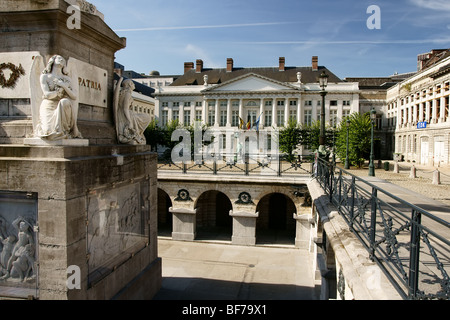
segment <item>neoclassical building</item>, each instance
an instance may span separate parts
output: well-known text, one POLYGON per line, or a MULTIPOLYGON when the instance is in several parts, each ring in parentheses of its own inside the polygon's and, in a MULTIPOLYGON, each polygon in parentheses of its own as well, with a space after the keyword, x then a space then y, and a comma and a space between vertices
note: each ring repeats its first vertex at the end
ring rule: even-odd
POLYGON ((412 161, 425 165, 439 166, 450 164, 449 154, 450 150, 450 120, 449 107, 450 85, 450 49, 436 50, 418 56, 418 73, 388 89, 387 94, 387 106, 385 111, 390 130, 394 132, 395 142, 395 151, 397 155, 407 161, 412 161))
POLYGON ((302 124, 310 124, 314 121, 320 119, 322 98, 320 94, 321 90, 318 81, 319 76, 324 70, 329 77, 325 105, 325 118, 328 125, 335 126, 346 116, 353 112, 359 112, 359 92, 358 83, 344 82, 325 67, 318 65, 318 57, 314 56, 310 67, 289 67, 285 65, 285 58, 280 57, 278 67, 235 68, 233 64, 233 59, 228 58, 226 68, 204 68, 202 60, 197 60, 195 67, 193 62, 186 62, 184 66, 184 74, 179 77, 170 86, 157 88, 155 94, 156 101, 155 114, 160 126, 165 126, 170 120, 178 120, 180 124, 191 125, 196 119, 204 124, 217 130, 255 130, 269 132, 276 128, 286 126, 290 118, 302 124))

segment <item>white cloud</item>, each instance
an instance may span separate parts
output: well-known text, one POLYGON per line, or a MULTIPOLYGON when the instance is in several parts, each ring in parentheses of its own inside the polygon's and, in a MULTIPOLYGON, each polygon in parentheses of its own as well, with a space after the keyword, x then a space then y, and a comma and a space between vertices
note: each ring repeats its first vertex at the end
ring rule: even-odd
POLYGON ((235 24, 215 25, 211 25, 189 26, 173 26, 151 27, 140 28, 122 29, 117 29, 113 31, 118 32, 124 32, 145 31, 152 31, 173 30, 177 30, 200 29, 205 29, 228 28, 232 28, 251 27, 266 26, 286 24, 290 24, 295 22, 264 22, 262 23, 251 23, 235 24))
POLYGON ((429 9, 442 11, 442 10, 446 11, 450 11, 450 2, 447 0, 410 0, 410 2, 419 7, 429 9))

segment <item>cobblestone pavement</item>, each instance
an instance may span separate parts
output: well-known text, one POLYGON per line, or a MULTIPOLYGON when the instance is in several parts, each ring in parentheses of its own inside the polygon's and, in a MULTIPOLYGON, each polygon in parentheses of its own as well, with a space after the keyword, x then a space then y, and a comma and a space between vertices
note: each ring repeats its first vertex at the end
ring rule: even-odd
MULTIPOLYGON (((392 183, 438 201, 446 205, 450 205, 450 166, 447 166, 438 168, 420 165, 407 162, 399 162, 399 173, 393 173, 394 161, 388 161, 390 164, 389 171, 385 171, 382 164, 380 169, 378 168, 376 163, 375 177, 386 180, 392 183), (441 184, 437 185, 432 183, 433 181, 433 175, 436 170, 439 170, 441 184), (410 178, 411 168, 414 165, 416 169, 416 178, 410 178)), ((357 176, 368 176, 368 170, 367 165, 361 169, 353 167, 348 171, 357 176)), ((383 164, 386 161, 382 161, 383 164)))

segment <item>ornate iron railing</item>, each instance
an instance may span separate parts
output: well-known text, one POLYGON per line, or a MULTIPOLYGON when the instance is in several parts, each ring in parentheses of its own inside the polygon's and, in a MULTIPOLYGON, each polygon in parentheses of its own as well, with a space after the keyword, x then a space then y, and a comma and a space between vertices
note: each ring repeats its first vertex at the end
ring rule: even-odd
POLYGON ((158 170, 163 170, 169 172, 187 174, 205 174, 207 173, 215 175, 244 175, 248 176, 253 175, 281 176, 296 175, 310 175, 311 171, 312 157, 297 157, 294 159, 289 159, 284 154, 273 158, 269 156, 262 157, 255 155, 247 155, 243 160, 236 157, 221 157, 220 161, 218 159, 184 162, 174 162, 171 160, 158 159, 158 170))
POLYGON ((450 281, 449 277, 450 267, 450 223, 431 214, 418 206, 411 204, 369 182, 362 179, 321 159, 316 159, 313 173, 320 185, 329 197, 329 201, 336 206, 339 212, 348 224, 351 230, 360 240, 368 251, 371 259, 377 263, 401 295, 406 299, 450 299, 450 281))

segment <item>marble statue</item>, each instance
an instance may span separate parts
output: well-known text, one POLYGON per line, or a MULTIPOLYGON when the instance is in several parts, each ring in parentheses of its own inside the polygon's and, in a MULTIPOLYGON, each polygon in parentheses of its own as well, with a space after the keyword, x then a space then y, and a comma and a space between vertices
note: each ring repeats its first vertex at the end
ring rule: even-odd
POLYGON ((135 145, 142 144, 146 144, 146 140, 144 134, 145 129, 147 128, 151 121, 150 115, 145 113, 140 113, 132 109, 134 100, 133 101, 132 93, 135 88, 133 81, 129 79, 125 80, 121 77, 115 88, 114 99, 114 108, 115 122, 118 141, 121 143, 135 145))
MULTIPOLYGON (((39 86, 34 78, 31 82, 32 98, 34 137, 52 141, 55 140, 82 138, 77 126, 78 105, 77 100, 77 92, 75 87, 73 87, 72 80, 66 71, 66 60, 59 55, 55 55, 49 59, 46 67, 39 76, 39 86)), ((38 66, 40 57, 36 57, 35 61, 38 66)))

